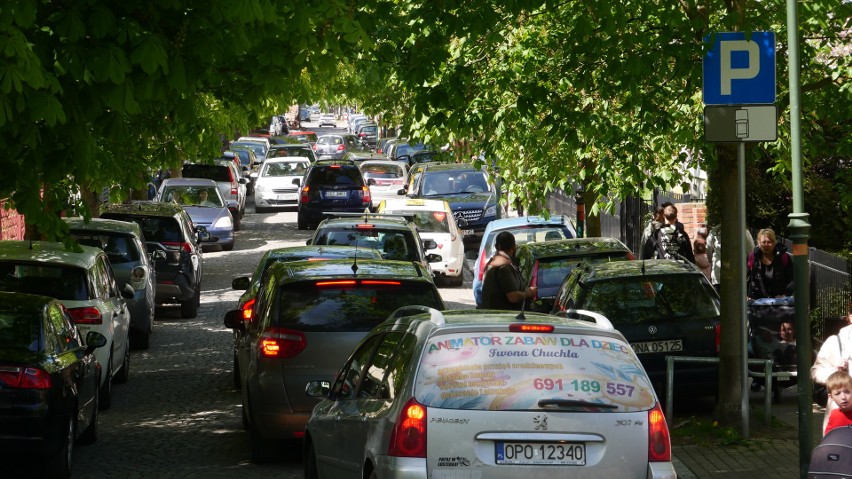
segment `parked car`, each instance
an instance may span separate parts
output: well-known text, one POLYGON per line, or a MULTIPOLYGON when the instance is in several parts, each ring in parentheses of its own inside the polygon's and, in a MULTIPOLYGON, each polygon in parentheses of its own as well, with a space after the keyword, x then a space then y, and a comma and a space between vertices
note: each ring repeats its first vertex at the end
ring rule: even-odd
POLYGON ((330 113, 325 113, 320 115, 318 127, 329 126, 336 128, 336 119, 334 115, 330 113))
MULTIPOLYGON (((386 153, 389 159, 396 160, 403 156, 409 156, 417 152, 431 149, 423 143, 410 144, 407 139, 402 141, 400 141, 390 144, 386 153)), ((408 162, 407 157, 404 161, 408 162)))
POLYGON ((93 352, 107 345, 107 339, 98 331, 89 331, 84 340, 65 309, 58 301, 50 297, 15 293, 0 292, 0 413, 0 447, 5 455, 29 455, 35 453, 41 461, 30 462, 31 470, 43 477, 67 477, 71 476, 74 442, 93 443, 97 440, 99 411, 98 390, 103 371, 93 352))
POLYGON ((429 240, 434 242, 434 248, 425 249, 426 256, 433 255, 439 257, 440 261, 430 262, 430 267, 436 280, 440 279, 452 286, 459 286, 463 284, 464 276, 464 252, 463 237, 452 214, 452 210, 446 202, 437 200, 405 199, 387 199, 379 203, 377 214, 403 215, 413 223, 425 244, 429 240))
POLYGON ((359 343, 332 381, 316 374, 306 387, 308 397, 320 399, 305 428, 303 465, 305 478, 426 478, 458 473, 463 477, 506 478, 595 477, 674 478, 670 435, 660 403, 642 366, 622 335, 599 315, 584 313, 596 322, 572 320, 530 312, 519 320, 517 312, 478 311, 472 310, 440 312, 417 305, 397 310, 359 343))
MULTIPOLYGON (((261 258, 254 272, 250 275, 238 275, 232 281, 232 289, 245 291, 240 297, 237 304, 237 309, 243 311, 243 317, 245 321, 250 320, 261 279, 266 270, 273 264, 277 262, 318 261, 322 260, 351 258, 366 259, 383 259, 378 251, 371 249, 346 246, 295 246, 268 250, 261 258)), ((241 386, 239 364, 237 358, 237 350, 242 332, 241 328, 234 328, 234 334, 233 363, 234 385, 238 390, 241 386)))
POLYGON ((309 159, 302 157, 279 157, 269 159, 265 162, 256 181, 255 208, 257 213, 267 212, 270 208, 289 206, 298 206, 300 189, 307 171, 311 164, 309 159))
MULTIPOLYGON (((553 312, 581 309, 595 311, 608 317, 616 328, 623 333, 637 354, 658 392, 666 391, 666 356, 718 357, 720 340, 720 302, 718 294, 700 270, 687 261, 655 260, 584 263, 576 267, 565 280, 557 293, 553 312)), ((674 369, 674 392, 695 395, 714 395, 718 393, 718 363, 685 363, 674 369)))
POLYGON ((63 244, 50 242, 5 240, 0 242, 0 291, 48 296, 55 298, 64 306, 83 335, 95 331, 105 337, 107 347, 99 348, 95 354, 104 371, 100 378, 99 393, 99 403, 102 410, 111 407, 113 382, 124 383, 129 379, 130 357, 130 342, 129 335, 130 315, 125 301, 134 298, 134 290, 128 285, 119 289, 106 255, 102 249, 86 246, 79 246, 80 252, 68 251, 63 244))
POLYGON ((373 214, 361 214, 330 218, 323 221, 318 225, 312 237, 305 242, 309 245, 342 245, 373 249, 381 253, 383 259, 418 262, 427 270, 431 272, 430 263, 440 261, 440 255, 426 255, 425 250, 438 248, 434 241, 422 239, 413 223, 403 216, 397 216, 373 214))
POLYGON ((372 201, 372 207, 375 209, 382 200, 391 199, 398 199, 400 190, 403 190, 406 183, 408 174, 406 166, 396 162, 385 160, 368 160, 359 163, 359 167, 365 180, 370 190, 372 201))
POLYGON ((345 161, 351 161, 357 164, 359 164, 365 161, 375 160, 376 161, 386 161, 389 159, 385 156, 377 153, 366 151, 349 151, 341 158, 345 161))
POLYGON ((277 144, 272 146, 269 151, 268 158, 291 157, 295 156, 307 158, 312 163, 316 162, 318 158, 311 145, 304 143, 292 143, 290 144, 277 144))
POLYGON ((497 192, 482 170, 475 168, 472 164, 458 163, 426 163, 413 192, 409 192, 409 196, 416 198, 445 200, 450 204, 458 223, 466 223, 462 231, 466 249, 473 249, 478 247, 488 224, 497 218, 497 192))
POLYGON ((216 160, 213 164, 184 164, 182 170, 182 178, 203 178, 215 181, 222 197, 231 213, 234 230, 239 231, 242 217, 244 216, 247 197, 247 185, 249 181, 243 177, 232 162, 216 160))
MULTIPOLYGON (((524 287, 532 286, 537 288, 536 296, 528 301, 530 310, 549 314, 552 310, 557 291, 569 273, 582 261, 593 262, 622 261, 635 259, 629 248, 617 239, 600 237, 586 238, 576 238, 561 240, 548 240, 546 236, 543 242, 527 242, 517 247, 515 257, 521 274, 524 287)), ((551 236, 561 237, 561 232, 550 232, 551 236)))
POLYGON ((315 151, 319 158, 340 159, 349 151, 355 151, 364 150, 355 136, 348 134, 329 134, 318 137, 315 147, 315 151))
POLYGON ((209 249, 213 246, 217 246, 226 251, 234 250, 235 242, 234 232, 236 223, 233 219, 232 214, 222 197, 215 181, 201 178, 171 178, 163 181, 157 196, 157 202, 173 202, 181 206, 189 215, 195 227, 204 227, 210 237, 203 245, 203 249, 209 249))
POLYGON ((254 189, 253 188, 252 173, 254 173, 258 170, 261 163, 257 158, 253 151, 248 149, 235 148, 237 149, 224 151, 222 155, 224 159, 235 158, 240 162, 242 176, 248 179, 247 189, 248 195, 253 194, 254 189))
POLYGON ((242 310, 229 311, 225 317, 225 326, 242 330, 238 353, 243 411, 249 430, 252 460, 261 462, 277 457, 283 447, 281 440, 298 440, 304 433, 306 422, 318 400, 305 396, 305 386, 309 379, 323 379, 330 381, 353 347, 376 325, 380 323, 394 310, 404 305, 421 304, 437 309, 444 309, 444 303, 428 272, 415 262, 376 260, 358 260, 356 269, 352 259, 309 262, 274 263, 262 277, 251 318, 244 322, 242 310))
POLYGON ((262 163, 265 159, 270 145, 254 141, 235 141, 230 144, 230 150, 241 149, 248 149, 252 150, 256 157, 258 161, 262 163))
POLYGON ((297 220, 297 225, 300 230, 316 225, 326 217, 328 212, 362 212, 371 207, 371 194, 358 167, 352 163, 330 162, 319 161, 308 169, 300 193, 297 220))
POLYGON ((386 154, 387 149, 389 145, 400 140, 396 137, 386 137, 378 139, 376 148, 376 152, 380 154, 386 154))
POLYGON ((291 131, 288 136, 294 139, 300 143, 305 143, 311 145, 312 147, 318 142, 318 137, 316 133, 312 131, 301 131, 291 131))
POLYGON ((493 221, 486 227, 475 255, 471 252, 466 252, 466 259, 474 260, 472 288, 475 301, 477 307, 481 305, 482 284, 487 263, 496 252, 495 241, 497 234, 503 231, 509 231, 514 235, 518 246, 530 242, 538 241, 567 239, 577 237, 574 227, 569 217, 562 215, 547 218, 536 216, 528 216, 505 218, 493 221))
POLYGON ((211 239, 205 228, 195 226, 189 216, 180 205, 172 203, 140 203, 127 204, 106 204, 101 207, 100 217, 138 223, 146 240, 146 245, 154 260, 156 276, 155 300, 157 304, 176 303, 181 304, 181 315, 185 318, 195 318, 199 307, 203 264, 200 243, 211 239))
POLYGON ((132 347, 148 350, 155 317, 155 296, 156 272, 141 230, 136 223, 99 218, 93 218, 87 222, 80 218, 65 218, 71 236, 81 244, 100 248, 106 253, 120 291, 128 284, 134 291, 134 297, 127 300, 127 306, 130 313, 130 338, 132 347))
POLYGON ((366 122, 359 125, 355 133, 359 141, 365 148, 372 149, 376 148, 378 140, 378 124, 366 122))

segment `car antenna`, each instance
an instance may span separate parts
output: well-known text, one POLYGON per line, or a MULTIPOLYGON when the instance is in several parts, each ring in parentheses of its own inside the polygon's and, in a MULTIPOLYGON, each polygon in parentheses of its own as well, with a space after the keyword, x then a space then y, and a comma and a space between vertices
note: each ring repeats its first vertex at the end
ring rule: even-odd
POLYGON ((645 274, 645 260, 643 259, 641 263, 641 272, 644 277, 645 274))
POLYGON ((521 312, 517 315, 515 319, 521 321, 525 321, 526 319, 524 312, 526 303, 526 298, 524 298, 522 302, 521 312))
POLYGON ((355 252, 353 260, 353 263, 351 267, 354 276, 357 276, 357 272, 358 268, 357 264, 358 252, 358 243, 359 243, 356 239, 355 244, 355 252))

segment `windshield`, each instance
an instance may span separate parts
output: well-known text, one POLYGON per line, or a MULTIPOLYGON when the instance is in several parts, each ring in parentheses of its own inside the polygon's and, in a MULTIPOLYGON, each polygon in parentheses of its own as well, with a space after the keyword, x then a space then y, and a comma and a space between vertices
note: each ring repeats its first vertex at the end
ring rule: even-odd
POLYGON ((427 173, 423 178, 423 192, 425 196, 431 196, 452 194, 479 193, 490 191, 490 189, 484 173, 479 171, 450 171, 446 172, 427 173))
POLYGON ((304 175, 308 167, 308 162, 292 161, 293 162, 283 162, 265 163, 263 173, 262 171, 262 176, 269 177, 295 176, 304 175))
POLYGON ((216 187, 182 186, 166 186, 162 192, 161 201, 170 201, 185 206, 192 206, 213 207, 220 208, 225 205, 216 187))
POLYGON ((498 231, 493 231, 485 240, 485 246, 484 250, 491 256, 496 253, 495 241, 496 237, 499 232, 506 231, 511 232, 515 238, 516 245, 519 245, 531 242, 539 242, 565 239, 569 239, 572 237, 564 232, 564 227, 555 225, 540 225, 538 226, 522 226, 515 228, 502 229, 498 231))
POLYGON ((423 350, 415 385, 415 398, 426 407, 474 410, 542 410, 541 400, 572 400, 585 402, 581 407, 574 406, 576 411, 624 412, 650 409, 656 403, 652 387, 629 344, 615 338, 590 335, 568 334, 509 333, 504 331, 482 333, 472 332, 438 335, 429 339, 423 350), (604 405, 599 410, 587 403, 604 405))
POLYGON ((399 210, 382 210, 381 213, 390 214, 398 214, 410 217, 418 232, 439 233, 449 233, 449 226, 448 215, 442 211, 407 210, 401 209, 399 210))

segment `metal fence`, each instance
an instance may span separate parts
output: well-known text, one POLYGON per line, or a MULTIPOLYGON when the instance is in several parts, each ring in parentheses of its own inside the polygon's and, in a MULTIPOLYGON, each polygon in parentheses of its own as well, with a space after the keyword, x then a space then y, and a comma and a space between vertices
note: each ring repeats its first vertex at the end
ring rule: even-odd
MULTIPOLYGON (((842 318, 849 312, 849 308, 852 303, 852 262, 842 257, 814 248, 809 248, 810 280, 810 314, 814 323, 813 332, 815 337, 823 339, 845 324, 842 318)), ((641 235, 653 208, 653 204, 640 198, 630 198, 620 202, 614 214, 601 213, 601 235, 618 238, 628 246, 638 258, 641 247, 641 235)), ((552 214, 576 215, 576 206, 573 195, 567 194, 560 190, 555 190, 548 200, 548 208, 552 214)), ((677 202, 696 201, 688 195, 661 192, 656 195, 657 204, 667 201, 677 202)), ((791 251, 792 245, 790 240, 782 240, 791 251)))

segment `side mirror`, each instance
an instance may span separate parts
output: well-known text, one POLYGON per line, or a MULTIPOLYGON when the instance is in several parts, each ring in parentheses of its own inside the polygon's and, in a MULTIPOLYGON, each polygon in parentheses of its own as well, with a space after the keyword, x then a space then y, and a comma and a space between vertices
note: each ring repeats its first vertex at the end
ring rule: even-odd
POLYGON ((126 300, 130 300, 134 298, 135 296, 135 291, 132 286, 128 285, 130 284, 125 284, 123 288, 120 291, 121 296, 126 300))
POLYGON ((197 226, 195 229, 198 241, 203 242, 210 242, 212 237, 206 227, 202 226, 197 226))
POLYGON ((306 240, 305 244, 307 245, 311 245, 312 243, 312 238, 311 240, 310 238, 306 240))
POLYGON ((106 337, 102 334, 96 331, 89 331, 85 337, 86 346, 85 350, 85 354, 90 354, 96 349, 104 346, 108 343, 106 337))
POLYGON ((435 249, 439 246, 437 244, 434 240, 428 239, 427 240, 423 240, 423 246, 424 250, 428 250, 435 249))
POLYGON ((155 250, 150 253, 150 257, 152 261, 165 261, 167 258, 166 252, 162 250, 155 250))
POLYGON ((224 317, 224 325, 229 328, 233 329, 237 329, 243 331, 245 327, 242 310, 231 310, 226 313, 224 317))
POLYGON ((244 185, 248 183, 248 179, 244 178, 246 177, 242 177, 238 180, 238 184, 239 183, 244 185))
POLYGON ((305 394, 310 397, 323 399, 328 397, 330 390, 330 383, 327 381, 314 380, 306 384, 305 390, 305 394))
POLYGON ((443 259, 440 255, 432 253, 433 254, 428 254, 426 255, 426 259, 428 263, 435 263, 443 261, 443 259))
POLYGON ((294 185, 299 186, 300 186, 301 180, 300 178, 294 178, 291 183, 294 185))
POLYGON ((232 281, 232 289, 237 290, 248 290, 250 283, 250 276, 242 275, 244 276, 239 276, 235 277, 232 281))

